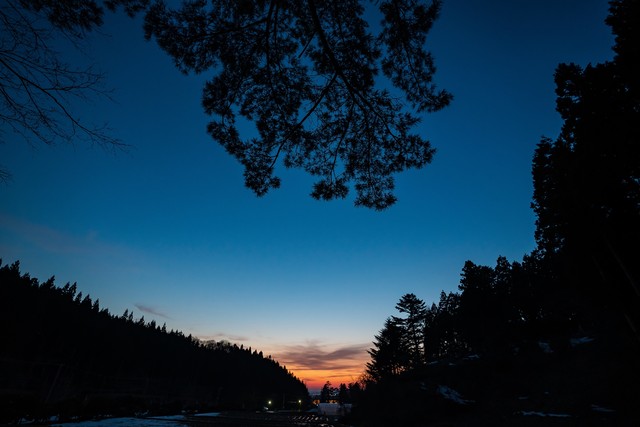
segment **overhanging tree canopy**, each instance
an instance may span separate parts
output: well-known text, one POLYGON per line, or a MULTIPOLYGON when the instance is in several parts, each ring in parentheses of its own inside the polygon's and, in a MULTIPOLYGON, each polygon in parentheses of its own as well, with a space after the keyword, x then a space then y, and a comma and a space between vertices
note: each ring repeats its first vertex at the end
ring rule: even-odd
POLYGON ((357 196, 354 204, 382 210, 395 202, 393 174, 409 168, 420 168, 430 162, 434 152, 428 140, 411 131, 420 119, 405 109, 407 103, 418 113, 438 111, 450 102, 452 96, 444 90, 437 90, 432 80, 435 69, 432 55, 424 49, 426 37, 440 9, 440 1, 397 0, 376 2, 383 22, 367 22, 367 12, 361 0, 330 1, 326 0, 264 0, 218 1, 193 0, 184 2, 179 9, 170 9, 161 1, 152 2, 145 17, 146 36, 155 38, 160 46, 173 57, 177 67, 185 73, 211 71, 215 76, 205 84, 202 101, 206 112, 215 117, 208 127, 210 135, 245 166, 245 184, 259 196, 281 185, 273 171, 280 160, 285 167, 301 168, 319 178, 311 193, 314 198, 328 200, 345 197, 349 190, 348 184, 354 182, 357 196), (255 124, 256 137, 244 138, 239 132, 238 117, 255 124), (391 93, 383 83, 391 83, 402 95, 391 93))

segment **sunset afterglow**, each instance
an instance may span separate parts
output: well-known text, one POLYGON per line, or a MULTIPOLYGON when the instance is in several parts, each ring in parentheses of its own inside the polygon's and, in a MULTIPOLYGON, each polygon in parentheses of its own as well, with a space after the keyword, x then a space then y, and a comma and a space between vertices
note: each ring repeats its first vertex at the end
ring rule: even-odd
MULTIPOLYGON (((607 2, 494 2, 490 8, 483 2, 444 2, 441 15, 429 33, 428 48, 438 64, 433 83, 454 95, 450 107, 422 116, 414 131, 428 139, 437 151, 430 165, 398 174, 395 183, 396 205, 382 212, 356 206, 353 191, 343 200, 317 201, 308 196, 318 177, 277 165, 282 187, 258 198, 244 186, 243 166, 206 132, 211 119, 201 106, 204 83, 215 75, 209 71, 185 76, 155 41, 145 41, 142 16, 131 18, 122 13, 106 13, 100 31, 88 32, 86 53, 70 50, 67 61, 91 64, 104 75, 108 95, 79 106, 83 119, 109 128, 128 149, 104 150, 97 144, 32 145, 16 140, 0 146, 1 167, 11 171, 11 180, 0 186, 0 257, 5 264, 20 260, 22 270, 43 281, 55 275, 58 285, 77 282, 78 289, 117 316, 127 312, 203 340, 228 341, 271 356, 305 383, 310 390, 318 390, 329 380, 334 387, 359 381, 370 358, 367 352, 401 295, 412 292, 431 306, 443 292, 457 291, 465 260, 492 266, 499 255, 517 261, 536 247, 531 174, 532 155, 542 135, 557 136, 562 122, 555 108, 554 70, 559 62, 594 63, 612 58, 613 37, 605 22, 607 2)), ((252 123, 237 120, 247 135, 257 132, 252 123)))
POLYGON ((369 359, 367 352, 371 344, 352 345, 340 347, 325 347, 313 342, 306 345, 297 345, 274 350, 274 358, 283 364, 307 385, 310 390, 319 390, 327 381, 331 382, 332 386, 337 387, 342 383, 347 385, 360 380, 364 372, 365 364, 369 359))

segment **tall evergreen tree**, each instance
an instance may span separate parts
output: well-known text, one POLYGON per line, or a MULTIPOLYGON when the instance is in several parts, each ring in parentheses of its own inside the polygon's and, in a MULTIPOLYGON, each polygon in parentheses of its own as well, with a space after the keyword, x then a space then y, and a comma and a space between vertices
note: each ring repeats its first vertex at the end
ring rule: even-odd
POLYGON ((491 318, 493 315, 492 310, 494 309, 493 294, 494 269, 488 266, 479 266, 470 261, 466 261, 463 267, 459 287, 461 292, 460 303, 460 327, 466 339, 474 350, 486 350, 486 338, 492 333, 492 323, 491 318))
POLYGON ((404 348, 403 328, 392 318, 387 318, 383 329, 375 336, 374 347, 368 351, 372 361, 366 363, 366 374, 372 381, 377 382, 395 376, 409 369, 408 358, 404 348))
POLYGON ((409 363, 412 368, 418 368, 424 364, 424 324, 427 311, 425 303, 414 294, 410 293, 402 296, 398 303, 396 304, 396 308, 400 313, 406 316, 393 318, 402 329, 403 335, 403 348, 407 351, 409 358, 409 363))
POLYGON ((374 381, 378 381, 395 376, 403 372, 409 371, 423 366, 425 361, 424 342, 425 321, 427 313, 425 303, 413 294, 404 294, 397 304, 396 309, 406 317, 393 316, 388 318, 379 334, 375 336, 374 347, 368 351, 372 361, 367 363, 366 373, 374 381))
POLYGON ((351 401, 348 389, 346 384, 342 383, 339 385, 338 392, 338 401, 340 404, 344 404, 352 402, 351 401))
POLYGON ((320 397, 320 401, 324 403, 330 402, 331 400, 335 399, 336 391, 336 390, 332 385, 330 381, 326 381, 321 390, 320 397))
POLYGON ((584 316, 614 307, 622 309, 634 329, 640 329, 640 271, 637 246, 640 236, 640 108, 638 62, 640 62, 636 40, 639 33, 640 3, 636 0, 611 1, 610 15, 607 20, 616 36, 615 60, 583 68, 574 64, 561 64, 556 71, 557 110, 564 121, 561 133, 555 141, 543 138, 536 151, 533 163, 534 193, 533 208, 537 216, 536 237, 540 248, 546 255, 557 257, 562 268, 562 281, 573 296, 576 311, 584 316))
POLYGON ((467 349, 467 345, 459 328, 459 314, 460 294, 451 292, 448 294, 442 291, 438 305, 434 304, 428 309, 425 317, 424 336, 424 347, 426 359, 438 359, 444 357, 459 356, 467 349))

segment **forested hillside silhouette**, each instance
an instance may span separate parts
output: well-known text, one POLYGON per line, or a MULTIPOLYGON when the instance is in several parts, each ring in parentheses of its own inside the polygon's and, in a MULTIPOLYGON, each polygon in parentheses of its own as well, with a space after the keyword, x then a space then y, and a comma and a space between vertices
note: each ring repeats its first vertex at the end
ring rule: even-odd
POLYGON ((297 410, 299 400, 307 402, 309 398, 306 386, 282 365, 261 352, 226 342, 202 342, 179 331, 167 331, 165 326, 135 318, 128 310, 121 316, 113 315, 96 300, 78 290, 75 283, 57 287, 53 277, 43 282, 20 272, 19 263, 0 266, 0 422, 9 422, 25 416, 41 420, 54 414, 60 417, 129 414, 148 411, 173 412, 187 409, 261 409, 269 399, 275 402, 294 402, 297 410))
POLYGON ((558 139, 543 138, 535 150, 532 170, 534 191, 532 207, 536 215, 536 249, 517 263, 498 256, 495 267, 464 263, 458 292, 442 293, 438 302, 429 307, 414 294, 405 294, 395 306, 400 315, 387 318, 370 351, 365 393, 355 419, 365 426, 415 426, 444 421, 453 425, 547 425, 551 419, 562 419, 575 425, 640 425, 638 385, 640 381, 640 199, 640 64, 639 30, 640 2, 636 0, 611 0, 608 22, 616 36, 613 60, 583 68, 575 64, 560 64, 555 73, 557 108, 564 122, 558 139))
POLYGON ((578 311, 567 312, 567 307, 576 307, 543 257, 535 253, 524 257, 521 262, 510 262, 500 256, 494 267, 477 265, 467 260, 464 266, 458 292, 441 293, 439 301, 429 306, 414 294, 405 294, 395 306, 399 314, 388 317, 369 351, 371 359, 366 368, 364 391, 351 421, 357 425, 378 426, 398 425, 416 426, 447 421, 451 425, 544 425, 549 416, 566 418, 581 425, 623 425, 630 420, 638 419, 637 410, 640 399, 633 391, 640 380, 640 344, 620 314, 611 308, 591 315, 586 322, 578 311))

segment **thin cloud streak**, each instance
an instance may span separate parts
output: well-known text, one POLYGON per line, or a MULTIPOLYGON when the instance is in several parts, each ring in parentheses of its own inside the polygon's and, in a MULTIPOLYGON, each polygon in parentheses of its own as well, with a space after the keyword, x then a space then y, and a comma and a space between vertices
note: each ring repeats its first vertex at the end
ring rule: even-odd
POLYGON ((86 242, 77 238, 44 225, 33 223, 23 219, 0 213, 0 229, 4 229, 19 236, 23 240, 49 253, 73 255, 83 253, 86 248, 86 242))
POLYGON ((237 343, 249 341, 248 337, 238 335, 228 334, 222 332, 218 332, 210 335, 198 335, 198 338, 203 341, 208 341, 212 340, 219 341, 229 341, 233 343, 237 343))
POLYGON ((71 256, 90 254, 103 257, 115 257, 122 260, 139 259, 139 254, 126 247, 105 242, 100 240, 98 230, 89 230, 83 235, 78 235, 56 229, 49 226, 33 222, 0 212, 0 229, 15 236, 19 245, 27 244, 47 253, 56 255, 71 256))
POLYGON ((318 342, 312 341, 302 345, 297 345, 283 346, 278 349, 276 356, 279 361, 295 371, 338 371, 349 370, 351 373, 355 367, 361 371, 367 357, 367 351, 370 347, 370 343, 365 343, 342 346, 334 349, 327 349, 328 345, 324 345, 318 342))
POLYGON ((159 310, 153 307, 141 304, 134 304, 134 308, 135 307, 139 310, 145 313, 158 316, 166 319, 173 320, 170 316, 159 310))

